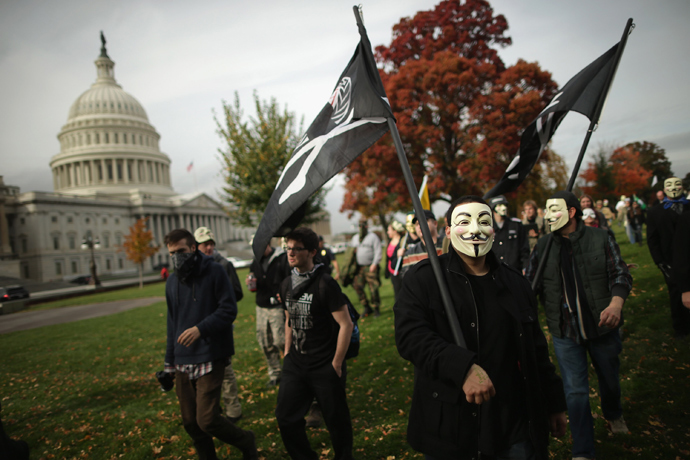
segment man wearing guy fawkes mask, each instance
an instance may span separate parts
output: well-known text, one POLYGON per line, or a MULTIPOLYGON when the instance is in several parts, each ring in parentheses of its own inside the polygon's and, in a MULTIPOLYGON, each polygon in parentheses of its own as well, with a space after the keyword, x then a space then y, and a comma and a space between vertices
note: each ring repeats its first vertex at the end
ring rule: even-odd
POLYGON ((533 280, 549 238, 553 238, 553 245, 548 253, 542 279, 537 288, 543 303, 548 327, 551 334, 564 383, 573 443, 572 455, 574 459, 595 459, 593 420, 590 407, 587 353, 590 355, 598 376, 602 411, 614 434, 629 432, 622 415, 618 356, 622 348, 619 330, 622 320, 622 307, 632 287, 632 279, 613 236, 603 229, 584 226, 579 200, 569 191, 558 191, 547 202, 545 219, 553 234, 540 238, 532 253, 526 275, 528 279, 533 280))
POLYGON ((500 195, 489 199, 489 205, 492 209, 495 235, 494 239, 493 250, 499 260, 508 264, 517 269, 522 270, 526 269, 530 253, 529 242, 526 232, 522 223, 519 219, 510 217, 507 206, 508 202, 504 195, 500 195))
POLYGON ((407 433, 408 441, 414 449, 425 454, 427 459, 514 458, 548 459, 548 435, 563 436, 566 427, 565 404, 562 383, 549 359, 547 343, 538 323, 536 300, 528 283, 519 270, 500 263, 492 251, 494 233, 491 209, 481 197, 465 196, 453 202, 446 215, 446 235, 452 246, 439 260, 467 346, 463 349, 455 344, 429 259, 418 262, 409 271, 394 307, 396 344, 400 355, 415 365, 415 383, 407 433))
MULTIPOLYGON (((690 313, 682 304, 682 293, 673 275, 674 269, 673 255, 678 249, 674 242, 677 226, 680 216, 690 212, 690 201, 686 198, 681 179, 674 177, 664 180, 664 199, 649 210, 647 217, 647 241, 650 252, 655 263, 662 273, 668 287, 670 302, 672 325, 677 339, 682 339, 690 333, 690 313)), ((690 238, 686 234, 684 238, 690 238)))

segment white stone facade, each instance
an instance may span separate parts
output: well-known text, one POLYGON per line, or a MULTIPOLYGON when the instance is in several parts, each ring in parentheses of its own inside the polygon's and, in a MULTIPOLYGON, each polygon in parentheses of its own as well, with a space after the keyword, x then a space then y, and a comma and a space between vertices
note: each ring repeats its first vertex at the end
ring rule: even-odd
POLYGON ((0 276, 17 276, 41 281, 66 280, 89 273, 90 251, 81 249, 82 240, 89 236, 100 241, 100 248, 94 251, 98 275, 135 273, 137 269, 120 248, 133 223, 140 217, 149 217, 148 228, 153 231, 155 244, 161 247, 145 266, 146 271, 169 262, 169 257, 162 242, 165 234, 176 228, 185 228, 193 232, 199 226, 209 226, 216 236, 219 248, 229 241, 250 239, 253 229, 232 226, 223 206, 206 194, 176 195, 170 180, 170 158, 159 150, 159 135, 150 123, 141 104, 118 85, 114 77, 114 62, 107 56, 104 39, 101 54, 96 61, 97 79, 91 88, 78 97, 70 109, 67 121, 58 135, 61 151, 51 159, 50 166, 53 172, 54 193, 34 192, 19 193, 18 187, 4 186, 0 178, 0 276))

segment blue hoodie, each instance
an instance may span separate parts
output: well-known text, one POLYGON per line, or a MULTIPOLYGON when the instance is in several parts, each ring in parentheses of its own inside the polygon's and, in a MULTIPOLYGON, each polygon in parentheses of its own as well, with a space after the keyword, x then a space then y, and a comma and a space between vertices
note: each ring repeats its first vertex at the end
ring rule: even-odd
POLYGON ((171 274, 166 283, 166 299, 168 308, 167 323, 167 343, 165 357, 165 362, 173 365, 180 364, 199 364, 229 357, 234 354, 234 345, 232 324, 237 315, 237 306, 233 289, 227 274, 221 265, 213 261, 212 257, 206 256, 197 251, 197 255, 202 259, 197 263, 196 272, 186 284, 179 281, 176 273, 171 274), (177 343, 177 339, 185 330, 195 326, 199 328, 201 336, 190 348, 177 343))

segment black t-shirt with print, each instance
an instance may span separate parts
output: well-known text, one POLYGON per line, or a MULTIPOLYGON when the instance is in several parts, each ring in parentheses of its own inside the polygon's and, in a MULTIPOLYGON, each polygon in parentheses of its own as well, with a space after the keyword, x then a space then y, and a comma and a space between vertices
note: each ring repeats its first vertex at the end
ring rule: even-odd
POLYGON ((286 278, 282 284, 281 297, 285 300, 284 307, 289 313, 289 324, 292 329, 292 344, 289 352, 296 354, 292 357, 297 359, 308 367, 313 368, 332 362, 336 350, 339 327, 331 313, 338 310, 344 305, 340 287, 337 282, 327 275, 325 267, 319 267, 309 281, 299 286, 293 292, 291 277, 286 278))

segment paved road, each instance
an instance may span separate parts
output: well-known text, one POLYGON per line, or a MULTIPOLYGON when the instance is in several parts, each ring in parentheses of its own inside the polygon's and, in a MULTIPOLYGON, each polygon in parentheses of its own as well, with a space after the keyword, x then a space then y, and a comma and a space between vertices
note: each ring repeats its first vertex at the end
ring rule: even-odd
POLYGON ((102 303, 35 311, 23 312, 0 316, 0 334, 37 328, 45 326, 72 322, 95 317, 105 316, 135 308, 146 306, 164 300, 164 297, 150 297, 146 298, 116 301, 102 303))

